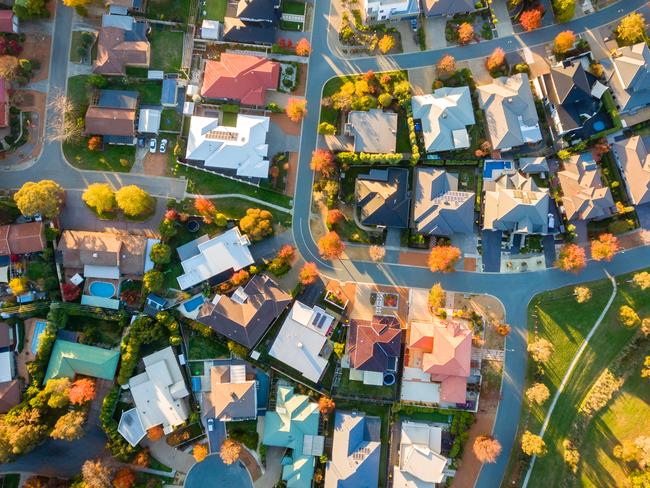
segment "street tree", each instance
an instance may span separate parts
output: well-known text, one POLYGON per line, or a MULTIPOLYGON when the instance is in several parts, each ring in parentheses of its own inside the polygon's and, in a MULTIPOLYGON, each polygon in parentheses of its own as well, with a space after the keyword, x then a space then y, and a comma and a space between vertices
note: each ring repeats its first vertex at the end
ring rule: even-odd
POLYGON ((82 411, 73 410, 65 414, 58 418, 50 434, 51 438, 69 441, 73 441, 79 439, 84 436, 85 432, 84 433, 83 425, 86 419, 86 414, 82 411))
POLYGON ((505 51, 500 47, 496 47, 489 57, 486 60, 486 67, 488 71, 492 72, 500 68, 504 65, 506 59, 505 55, 505 51))
POLYGON ((589 287, 583 286, 576 286, 574 289, 574 294, 578 303, 585 303, 591 299, 592 293, 589 287))
POLYGON ((543 12, 538 8, 532 8, 534 9, 525 10, 521 15, 519 19, 523 29, 528 32, 536 29, 541 26, 542 16, 543 12))
POLYGON ((540 337, 528 344, 527 349, 531 356, 534 361, 538 363, 546 363, 551 357, 554 351, 554 348, 551 342, 546 339, 540 337))
POLYGON ((241 452, 241 444, 236 441, 232 439, 228 438, 222 444, 220 450, 220 457, 224 464, 229 465, 233 464, 239 459, 241 452))
POLYGON ((122 187, 116 192, 115 196, 117 204, 124 214, 130 217, 137 217, 146 214, 152 210, 154 206, 154 200, 146 191, 135 185, 128 185, 122 187))
POLYGON ((534 383, 531 387, 527 389, 525 393, 527 398, 529 402, 534 403, 541 405, 546 402, 550 396, 550 392, 548 388, 545 384, 541 383, 534 383))
POLYGON ((326 259, 332 260, 340 258, 344 251, 346 246, 342 241, 337 233, 333 231, 330 231, 318 240, 317 246, 318 245, 320 256, 326 259))
POLYGON ((606 261, 608 262, 612 260, 615 254, 620 248, 617 237, 610 233, 606 233, 599 235, 597 239, 591 241, 591 254, 593 260, 600 261, 606 261))
POLYGON ((313 262, 306 262, 303 266, 299 272, 299 280, 302 285, 307 286, 315 283, 319 275, 317 265, 313 262))
POLYGON ((633 275, 633 283, 642 290, 646 290, 646 289, 650 288, 650 272, 644 271, 633 275))
POLYGON ((386 251, 385 247, 377 245, 372 245, 369 249, 369 255, 370 259, 374 262, 378 262, 384 259, 386 252, 386 251))
POLYGON ((477 458, 482 463, 495 463, 498 456, 501 454, 502 448, 498 440, 489 435, 480 435, 475 440, 473 446, 473 451, 477 458))
POLYGON ((254 241, 258 241, 272 234, 273 232, 273 215, 267 210, 262 210, 258 208, 251 208, 246 211, 246 215, 239 220, 239 227, 242 232, 246 234, 254 241))
POLYGON ((428 305, 431 312, 433 313, 444 306, 446 301, 446 293, 439 282, 433 285, 429 292, 428 297, 428 305))
POLYGON ((617 39, 621 45, 630 45, 635 44, 644 40, 646 35, 645 27, 646 23, 643 14, 637 12, 633 12, 622 18, 615 31, 617 39))
POLYGON ((458 39, 461 44, 466 44, 472 41, 475 37, 473 25, 467 22, 463 22, 458 28, 458 39))
POLYGON ((564 245, 560 250, 556 264, 562 271, 578 273, 586 266, 586 254, 584 249, 578 245, 573 243, 569 243, 564 245))
POLYGON ((336 172, 336 165, 334 161, 334 156, 330 151, 323 149, 317 149, 312 152, 312 156, 310 164, 311 169, 319 173, 324 177, 328 177, 336 172))
POLYGON ((443 272, 443 273, 455 271, 455 265, 459 260, 461 256, 460 248, 449 245, 444 246, 436 246, 431 249, 428 260, 428 266, 432 272, 443 272))
POLYGON ((99 215, 102 215, 114 211, 116 207, 116 202, 115 193, 111 187, 111 186, 105 183, 94 183, 89 185, 82 195, 82 200, 99 215))
POLYGON ((65 196, 63 188, 53 180, 43 180, 36 182, 26 182, 13 196, 18 208, 23 215, 31 217, 39 214, 46 218, 53 218, 58 215, 64 202, 65 196))
POLYGON ((311 45, 307 39, 306 38, 302 38, 296 43, 295 47, 295 51, 296 55, 301 56, 308 56, 310 55, 312 50, 311 45))
POLYGON ((540 436, 533 434, 529 431, 525 431, 522 436, 521 443, 522 450, 526 455, 530 456, 534 455, 540 457, 546 454, 547 450, 546 444, 540 436))
POLYGON ((453 56, 448 54, 446 54, 441 57, 436 65, 436 69, 439 76, 444 77, 450 75, 455 72, 456 68, 455 60, 453 56))
POLYGON ((293 122, 298 123, 306 116, 307 112, 307 101, 304 99, 290 98, 287 103, 285 108, 285 112, 289 119, 293 122))
POLYGON ((208 453, 208 449, 205 444, 195 444, 193 448, 193 456, 197 462, 201 462, 207 457, 208 453))
POLYGON ((86 486, 85 488, 112 488, 111 479, 111 469, 107 466, 99 459, 96 460, 88 460, 82 465, 81 472, 83 480, 86 486))
MULTIPOLYGON (((564 54, 572 49, 576 41, 576 37, 573 31, 569 30, 566 30, 561 32, 555 37, 554 42, 553 50, 558 54, 564 54)), ((575 0, 571 0, 572 2, 575 0)))
POLYGON ((640 317, 634 309, 627 305, 622 305, 619 309, 619 313, 618 318, 622 325, 629 328, 635 327, 637 325, 641 322, 640 317))

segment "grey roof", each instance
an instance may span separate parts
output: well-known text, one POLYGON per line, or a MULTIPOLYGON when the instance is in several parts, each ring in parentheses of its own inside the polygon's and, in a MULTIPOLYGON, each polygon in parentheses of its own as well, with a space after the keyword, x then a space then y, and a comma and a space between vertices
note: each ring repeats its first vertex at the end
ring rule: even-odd
POLYGON ((270 24, 264 26, 260 24, 245 21, 232 17, 225 17, 223 31, 223 40, 227 42, 233 42, 257 44, 270 45, 275 42, 276 32, 276 28, 270 24))
POLYGON ((425 14, 430 16, 441 15, 450 16, 455 14, 474 11, 476 2, 473 0, 423 0, 423 10, 425 14))
POLYGON ((397 114, 393 112, 385 112, 380 109, 372 109, 368 111, 350 111, 346 127, 346 132, 354 138, 354 152, 381 153, 394 153, 396 146, 397 114))
POLYGON ((139 114, 138 125, 138 132, 148 134, 157 134, 160 128, 161 120, 161 110, 155 109, 141 109, 139 114))
POLYGON ((575 154, 567 161, 563 163, 564 169, 557 173, 563 193, 562 200, 566 215, 569 220, 577 219, 582 220, 595 220, 609 217, 617 210, 609 187, 603 185, 597 164, 590 153, 575 154))
POLYGON ((196 255, 200 254, 198 246, 203 243, 208 241, 211 238, 206 234, 196 239, 189 242, 181 246, 177 247, 177 252, 181 261, 185 261, 196 255))
POLYGON ((131 446, 135 446, 145 437, 146 433, 141 419, 136 408, 134 408, 122 412, 118 426, 118 431, 131 446))
POLYGON ((501 77, 494 80, 491 84, 478 86, 479 104, 484 111, 489 135, 493 149, 506 149, 519 146, 531 142, 539 142, 542 138, 537 113, 527 74, 523 73, 514 75, 510 77, 501 77))
POLYGON ((336 411, 335 420, 332 451, 332 459, 326 463, 325 488, 377 488, 378 484, 381 446, 381 418, 365 416, 361 413, 336 411))
POLYGON ((540 189, 530 177, 526 177, 519 173, 503 174, 493 181, 486 182, 483 229, 507 231, 526 234, 548 234, 548 217, 550 206, 550 198, 548 189, 544 188, 540 189))
POLYGON ((644 107, 650 104, 650 50, 645 42, 621 48, 617 51, 621 54, 613 59, 614 69, 609 82, 621 112, 627 112, 644 107))
POLYGON ((177 102, 177 84, 176 79, 168 78, 163 80, 162 87, 161 104, 166 105, 175 105, 177 102))
POLYGON ((615 142, 612 146, 615 155, 622 169, 624 178, 628 188, 629 193, 634 204, 638 205, 646 203, 650 203, 650 138, 637 135, 625 140, 615 142))
POLYGON ((546 158, 542 157, 528 157, 524 158, 519 158, 519 170, 527 174, 533 174, 547 172, 549 171, 549 167, 546 158))
POLYGON ((280 4, 279 0, 240 0, 237 4, 237 11, 236 16, 240 19, 260 22, 277 23, 279 15, 279 8, 280 4))
POLYGON ((355 183, 355 196, 361 215, 361 222, 365 225, 373 225, 404 228, 408 226, 409 210, 408 183, 408 170, 403 168, 390 168, 383 170, 371 169, 368 175, 359 175, 355 183))
POLYGON ((415 176, 415 194, 413 210, 413 224, 419 233, 446 236, 458 233, 473 233, 475 192, 458 191, 458 176, 443 170, 433 168, 421 167, 416 169, 415 176))
POLYGON ((424 140, 427 152, 434 152, 468 148, 470 143, 466 127, 475 124, 475 120, 470 91, 468 86, 460 87, 446 87, 437 89, 431 94, 412 97, 411 102, 414 119, 420 119, 422 124, 424 140))
POLYGON ((139 94, 137 91, 113 90, 100 90, 97 106, 104 108, 134 109, 137 107, 139 94))

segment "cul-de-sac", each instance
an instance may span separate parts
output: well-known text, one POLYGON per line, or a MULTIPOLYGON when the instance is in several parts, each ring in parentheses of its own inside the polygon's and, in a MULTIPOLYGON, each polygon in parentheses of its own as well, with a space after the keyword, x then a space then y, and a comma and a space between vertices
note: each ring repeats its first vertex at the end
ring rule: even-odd
POLYGON ((0 488, 650 488, 650 2, 646 0, 0 0, 0 488))

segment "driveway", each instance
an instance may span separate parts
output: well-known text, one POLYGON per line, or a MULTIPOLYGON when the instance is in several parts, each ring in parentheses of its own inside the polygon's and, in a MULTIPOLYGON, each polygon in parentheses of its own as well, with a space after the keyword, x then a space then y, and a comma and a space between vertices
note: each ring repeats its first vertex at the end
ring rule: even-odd
POLYGON ((298 124, 294 124, 287 120, 285 121, 286 116, 283 114, 272 114, 267 140, 269 148, 268 153, 270 158, 281 152, 290 151, 297 151, 300 145, 300 138, 299 133, 300 127, 298 124), (297 129, 297 134, 288 131, 297 129), (295 128, 285 122, 295 125, 295 128))
POLYGON ((401 21, 393 24, 396 28, 400 34, 402 45, 403 52, 410 52, 421 51, 416 37, 416 33, 411 29, 409 21, 401 21))
POLYGON ((437 77, 435 67, 431 66, 418 68, 409 69, 408 72, 409 81, 412 87, 414 95, 423 95, 432 93, 432 86, 434 81, 437 77))
POLYGON ((500 272, 501 252, 501 247, 502 231, 494 231, 484 230, 482 233, 482 260, 485 272, 500 272))
POLYGON ((425 18, 425 32, 427 49, 433 50, 447 48, 447 43, 445 35, 446 19, 445 17, 437 17, 433 18, 425 18))

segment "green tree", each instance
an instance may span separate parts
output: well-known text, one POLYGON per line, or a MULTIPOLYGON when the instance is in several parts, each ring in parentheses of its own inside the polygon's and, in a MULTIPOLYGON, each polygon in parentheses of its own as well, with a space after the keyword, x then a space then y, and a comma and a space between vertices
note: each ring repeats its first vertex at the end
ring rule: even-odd
POLYGON ((178 229, 175 221, 166 219, 161 221, 159 227, 159 231, 161 236, 164 241, 168 241, 170 239, 178 233, 178 229))
POLYGON ((552 4, 554 9, 556 18, 558 22, 562 23, 567 22, 573 18, 575 13, 575 0, 553 0, 552 4))
POLYGON ((627 305, 622 305, 619 310, 619 321, 625 326, 629 328, 635 327, 637 325, 641 322, 640 317, 634 309, 627 305))
POLYGON ((249 351, 246 347, 234 341, 230 340, 226 343, 228 348, 231 353, 240 358, 245 358, 249 355, 249 351))
POLYGON ((150 256, 151 260, 156 264, 166 264, 170 262, 171 258, 171 248, 167 245, 163 243, 158 243, 153 245, 151 249, 150 256))
POLYGON ((318 128, 318 132, 319 134, 328 135, 335 135, 336 133, 336 127, 330 123, 326 122, 323 122, 319 124, 318 128))
POLYGON ((385 108, 389 107, 392 104, 393 98, 389 93, 381 93, 378 97, 378 101, 381 106, 385 108))
POLYGON ((87 187, 82 196, 83 201, 97 213, 101 215, 107 213, 114 211, 116 206, 116 202, 115 193, 109 184, 104 183, 93 183, 87 187))
POLYGON ((164 278, 163 274, 159 271, 155 270, 150 270, 145 273, 143 277, 143 287, 146 292, 158 292, 163 288, 164 278))
POLYGON ((125 215, 132 217, 137 217, 146 214, 152 210, 154 205, 154 200, 147 192, 135 185, 129 185, 121 187, 116 193, 115 196, 118 207, 123 211, 125 215))
POLYGON ((269 211, 256 208, 251 208, 246 211, 246 215, 239 221, 239 227, 243 233, 247 234, 253 241, 258 241, 273 233, 273 225, 272 227, 273 217, 269 211))
POLYGON ((53 429, 50 433, 51 438, 71 441, 76 440, 82 437, 85 433, 83 427, 86 417, 85 413, 82 411, 75 411, 73 410, 60 417, 56 422, 53 429))
POLYGON ((26 216, 33 216, 39 214, 44 217, 49 218, 53 218, 58 215, 64 202, 65 194, 62 187, 52 180, 43 180, 36 182, 26 182, 14 195, 14 199, 21 213, 26 216))
POLYGON ((90 74, 87 79, 87 83, 92 86, 101 89, 106 88, 108 85, 108 79, 105 77, 99 74, 90 74))

